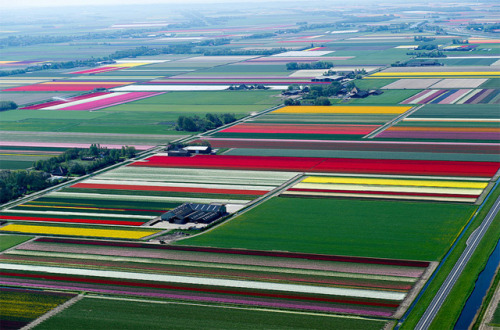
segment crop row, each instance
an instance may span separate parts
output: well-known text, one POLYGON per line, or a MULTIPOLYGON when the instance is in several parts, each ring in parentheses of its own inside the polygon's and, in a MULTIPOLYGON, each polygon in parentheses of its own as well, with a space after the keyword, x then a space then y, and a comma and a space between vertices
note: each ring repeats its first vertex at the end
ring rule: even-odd
POLYGON ((244 204, 267 193, 293 177, 295 173, 279 173, 252 171, 226 171, 178 169, 164 169, 123 167, 80 182, 32 201, 27 202, 0 213, 0 219, 12 221, 75 223, 101 225, 140 226, 185 202, 244 204))
POLYGON ((192 157, 169 157, 156 155, 134 163, 128 166, 143 167, 178 167, 208 169, 247 170, 262 170, 312 172, 337 173, 403 174, 412 175, 433 175, 456 176, 491 177, 499 170, 500 164, 493 162, 436 161, 414 160, 392 160, 337 158, 275 157, 267 156, 213 156, 199 155, 192 157))
POLYGON ((91 111, 138 100, 162 94, 163 93, 139 92, 119 93, 99 92, 75 97, 67 99, 68 100, 54 101, 21 108, 24 110, 76 110, 91 111))
POLYGON ((423 274, 430 263, 379 259, 342 257, 332 256, 239 250, 171 247, 144 244, 83 241, 64 239, 38 239, 0 256, 2 267, 5 271, 1 284, 14 284, 41 287, 57 287, 61 289, 77 289, 105 293, 111 292, 144 296, 152 294, 197 301, 216 301, 261 306, 379 316, 391 316, 423 274), (44 280, 39 281, 38 271, 45 272, 44 280), (37 265, 37 271, 33 271, 30 265, 37 265))
POLYGON ((0 290, 0 328, 5 330, 10 329, 20 329, 47 312, 75 296, 74 294, 35 290, 31 290, 11 288, 2 287, 0 290))
POLYGON ((445 89, 434 89, 423 91, 405 100, 400 104, 496 104, 500 103, 500 90, 490 89, 453 89, 449 90, 445 89))
POLYGON ((325 198, 340 197, 392 199, 423 200, 445 201, 452 202, 465 202, 472 203, 476 201, 479 196, 487 186, 487 182, 483 182, 448 180, 420 180, 410 179, 388 178, 344 177, 317 177, 311 176, 305 178, 286 191, 281 195, 308 197, 321 197, 325 198))

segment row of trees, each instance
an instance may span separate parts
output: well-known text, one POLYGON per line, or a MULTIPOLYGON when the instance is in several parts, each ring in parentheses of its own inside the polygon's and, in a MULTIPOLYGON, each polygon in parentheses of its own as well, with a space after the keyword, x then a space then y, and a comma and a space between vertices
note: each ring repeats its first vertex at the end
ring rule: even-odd
POLYGON ((0 172, 0 203, 5 203, 11 200, 16 199, 27 193, 29 193, 45 189, 53 185, 61 182, 61 180, 49 181, 50 174, 40 171, 17 170, 17 171, 4 170, 0 172))
POLYGON ((309 92, 302 98, 307 99, 316 99, 320 97, 326 97, 326 98, 337 95, 340 93, 343 87, 339 82, 332 82, 331 84, 321 85, 313 85, 309 88, 309 92))
POLYGON ((60 62, 41 63, 41 64, 29 66, 23 69, 5 70, 0 71, 0 77, 27 73, 28 72, 38 71, 52 69, 69 69, 79 67, 91 67, 99 65, 102 62, 119 59, 128 58, 132 58, 140 56, 152 56, 164 54, 201 54, 205 56, 256 55, 268 56, 287 51, 285 48, 278 48, 258 50, 252 50, 225 48, 206 48, 212 46, 216 46, 228 43, 230 39, 220 38, 218 39, 213 39, 196 42, 158 47, 153 48, 145 46, 137 47, 132 49, 118 50, 106 57, 102 57, 96 58, 92 57, 87 59, 75 60, 60 62))
POLYGON ((321 61, 317 61, 319 62, 307 63, 303 63, 291 62, 286 64, 287 71, 288 70, 293 70, 312 69, 329 69, 335 66, 332 62, 321 61))
POLYGON ((207 113, 205 117, 193 116, 180 116, 177 121, 175 129, 180 131, 197 132, 203 132, 208 131, 232 122, 236 121, 235 115, 230 113, 218 114, 207 113))
POLYGON ((500 23, 469 23, 466 28, 470 30, 486 32, 493 32, 496 30, 500 29, 500 23))
POLYGON ((51 177, 50 173, 57 169, 61 168, 73 175, 81 175, 86 174, 113 164, 126 158, 130 158, 135 156, 136 152, 135 148, 125 146, 120 149, 109 149, 100 147, 98 144, 93 144, 89 149, 79 149, 77 148, 69 149, 60 155, 44 160, 38 160, 33 165, 35 169, 27 170, 4 170, 0 171, 0 203, 5 203, 27 194, 45 189, 63 182, 66 179, 58 179, 51 177), (83 161, 84 158, 90 158, 94 160, 87 162, 83 161))
POLYGON ((332 104, 329 98, 333 96, 342 95, 347 93, 356 87, 354 82, 350 81, 350 82, 342 84, 338 82, 333 82, 330 84, 324 84, 318 85, 306 86, 302 88, 297 85, 293 85, 289 86, 289 91, 296 90, 300 91, 300 94, 302 94, 302 102, 298 100, 290 99, 286 99, 284 102, 285 105, 291 105, 312 104, 320 106, 327 106, 332 104))
POLYGON ((34 162, 33 167, 37 170, 50 173, 56 170, 60 167, 65 170, 71 175, 83 175, 116 163, 124 159, 135 157, 136 151, 134 147, 123 146, 121 149, 110 149, 104 148, 97 144, 93 144, 88 149, 72 148, 57 156, 47 159, 34 162), (90 161, 84 163, 81 161, 86 159, 90 161))

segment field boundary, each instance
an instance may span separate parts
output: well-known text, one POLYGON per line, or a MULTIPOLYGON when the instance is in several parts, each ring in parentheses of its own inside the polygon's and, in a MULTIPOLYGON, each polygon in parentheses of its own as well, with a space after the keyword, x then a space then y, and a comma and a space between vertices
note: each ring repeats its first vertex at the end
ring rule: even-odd
POLYGON ((380 127, 376 129, 367 135, 363 136, 362 139, 372 139, 376 137, 379 134, 398 123, 424 106, 425 105, 422 105, 414 107, 411 108, 407 111, 388 122, 380 127))
POLYGON ((25 326, 20 329, 22 330, 29 330, 34 328, 50 318, 55 315, 61 312, 80 300, 84 297, 84 293, 81 293, 62 304, 49 311, 36 319, 25 326))

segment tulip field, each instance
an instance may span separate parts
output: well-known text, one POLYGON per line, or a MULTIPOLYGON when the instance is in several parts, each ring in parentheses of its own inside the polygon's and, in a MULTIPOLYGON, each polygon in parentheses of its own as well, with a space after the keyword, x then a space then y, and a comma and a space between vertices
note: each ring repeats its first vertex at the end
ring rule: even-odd
POLYGON ((237 170, 225 171, 213 169, 199 170, 184 168, 160 168, 154 167, 142 169, 134 166, 120 168, 69 186, 39 198, 0 212, 0 220, 45 223, 62 223, 123 226, 141 226, 185 202, 204 203, 225 203, 233 205, 244 205, 266 194, 298 174, 294 172, 248 171, 237 170))
POLYGON ((492 177, 500 168, 500 164, 493 162, 437 161, 415 160, 395 160, 332 158, 300 157, 247 156, 213 156, 199 155, 192 157, 169 157, 157 155, 129 165, 133 167, 160 168, 182 167, 198 169, 257 170, 312 172, 329 173, 390 174, 456 176, 492 177))
POLYGON ((477 282, 498 238, 498 216, 487 215, 498 206, 500 166, 500 51, 493 3, 463 3, 400 6, 392 3, 323 5, 320 9, 298 3, 288 7, 271 1, 262 6, 239 3, 194 5, 130 4, 46 10, 31 8, 22 15, 6 6, 0 41, 0 192, 7 202, 0 207, 0 329, 367 329, 371 330, 456 329, 459 317, 473 315, 470 329, 482 329, 492 291, 478 301, 477 311, 467 311, 470 293, 490 284, 477 282), (69 171, 33 163, 39 160, 48 160, 72 148, 88 148, 95 143, 107 149, 136 148, 135 156, 91 172, 90 162, 108 161, 106 153, 95 153, 57 163, 69 171), (416 326, 453 269, 460 264, 463 270, 425 326, 416 326), (53 185, 25 184, 37 168, 48 172, 40 177, 53 185))
POLYGON ((393 199, 427 200, 457 202, 474 203, 488 185, 486 181, 467 181, 433 180, 397 179, 387 178, 347 177, 311 176, 306 178, 286 191, 282 195, 288 196, 333 197, 352 197, 393 199))
POLYGON ((51 292, 45 291, 2 287, 0 290, 0 302, 2 307, 0 311, 0 327, 3 329, 20 329, 47 312, 77 295, 70 293, 51 292))
POLYGON ((40 287, 63 290, 83 290, 96 293, 108 294, 113 292, 135 296, 172 298, 198 302, 223 302, 260 307, 278 307, 296 310, 334 312, 372 316, 392 316, 408 293, 429 266, 428 262, 413 262, 397 260, 316 255, 296 253, 284 253, 227 249, 167 247, 126 243, 126 244, 95 241, 62 239, 38 239, 2 255, 0 260, 4 273, 0 283, 4 285, 19 283, 29 287, 40 287), (37 264, 37 271, 47 273, 42 280, 28 265, 37 264), (50 266, 56 261, 57 267, 50 266), (156 259, 152 263, 149 258, 156 259))
POLYGON ((400 122, 377 135, 376 138, 386 138, 424 140, 463 141, 493 143, 489 145, 494 146, 500 140, 500 129, 498 126, 499 120, 497 114, 498 107, 495 105, 480 104, 476 105, 468 104, 440 106, 434 104, 430 104, 423 107, 400 122))
POLYGON ((129 82, 121 81, 102 81, 104 82, 97 81, 93 82, 85 81, 73 81, 75 80, 68 81, 60 80, 62 81, 47 82, 36 84, 23 86, 4 89, 3 91, 8 92, 43 92, 86 91, 91 91, 97 88, 112 88, 127 85, 134 82, 128 81, 129 82))
POLYGON ((153 96, 159 95, 162 93, 135 92, 127 93, 115 93, 99 92, 71 98, 63 101, 55 101, 24 107, 23 110, 69 110, 92 111, 125 103, 134 101, 153 96))
POLYGON ((500 90, 490 89, 462 89, 440 90, 433 89, 421 92, 400 103, 403 104, 500 104, 500 90))
POLYGON ((322 106, 288 106, 276 110, 257 119, 224 129, 213 135, 214 137, 233 138, 265 139, 271 138, 284 139, 323 140, 358 139, 369 134, 391 119, 407 111, 412 107, 405 106, 322 106))

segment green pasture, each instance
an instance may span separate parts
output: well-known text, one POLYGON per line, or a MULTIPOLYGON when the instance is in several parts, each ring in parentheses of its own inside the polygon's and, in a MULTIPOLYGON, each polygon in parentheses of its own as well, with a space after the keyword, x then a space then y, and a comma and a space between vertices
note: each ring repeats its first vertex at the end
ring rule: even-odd
POLYGON ((0 234, 0 251, 3 251, 10 248, 22 243, 34 237, 31 236, 23 235, 8 235, 0 234))
POLYGON ((165 329, 248 329, 252 328, 263 329, 324 329, 333 327, 347 329, 382 329, 387 321, 382 320, 351 317, 294 312, 287 312, 222 305, 199 304, 170 301, 153 302, 153 301, 99 299, 93 298, 84 298, 36 327, 36 329, 58 329, 62 328, 81 329, 165 329))
POLYGON ((492 78, 490 79, 489 79, 480 86, 480 88, 487 88, 500 89, 500 78, 492 78))
POLYGON ((183 245, 208 246, 227 248, 241 248, 261 250, 273 250, 353 256, 421 260, 440 260, 477 207, 472 205, 445 203, 349 199, 276 197, 204 234, 177 243, 183 245))
MULTIPOLYGON (((491 226, 486 232, 484 237, 479 244, 470 261, 466 266, 462 274, 457 281, 457 285, 453 287, 447 299, 431 325, 429 329, 441 329, 452 328, 458 318, 461 311, 474 287, 475 282, 479 274, 483 270, 489 256, 497 244, 500 233, 500 227, 496 226, 491 226)), ((401 329, 414 329, 425 311, 464 251, 471 236, 478 228, 494 204, 500 194, 500 188, 496 187, 485 202, 483 207, 478 213, 457 244, 431 282, 428 287, 403 324, 401 329)), ((500 220, 500 213, 495 218, 494 222, 500 220)))
POLYGON ((186 91, 170 92, 136 101, 127 103, 127 105, 198 105, 274 105, 280 103, 280 98, 275 96, 281 94, 277 91, 261 90, 253 90, 249 91, 186 91))
POLYGON ((32 155, 14 154, 10 154, 2 153, 0 156, 0 169, 8 169, 13 170, 20 169, 24 169, 32 167, 33 162, 42 159, 46 159, 52 157, 52 155, 32 155))
MULTIPOLYGON (((447 66, 488 66, 497 61, 499 59, 497 58, 472 58, 468 59, 462 58, 442 58, 444 59, 438 58, 438 62, 443 64, 447 66)), ((453 56, 450 52, 444 52, 447 54, 453 56)))
POLYGON ((360 89, 365 90, 379 89, 389 84, 398 80, 399 79, 359 79, 354 81, 355 85, 360 89))
MULTIPOLYGON (((404 49, 389 48, 384 50, 372 50, 362 48, 364 47, 369 47, 371 44, 359 45, 360 50, 356 50, 355 43, 350 45, 346 45, 353 48, 346 50, 339 50, 332 54, 334 56, 356 56, 351 59, 334 62, 339 65, 388 65, 399 61, 403 62, 411 58, 412 56, 406 55, 408 51, 404 49)), ((374 46, 380 46, 381 42, 373 45, 374 46)), ((339 44, 335 43, 336 47, 339 44)))
POLYGON ((116 134, 140 134, 171 135, 188 134, 185 132, 179 132, 174 130, 175 123, 180 115, 194 115, 203 116, 207 113, 232 113, 241 118, 248 113, 262 111, 281 102, 281 98, 277 97, 278 91, 224 91, 222 92, 177 92, 167 93, 153 97, 91 112, 87 111, 60 111, 38 110, 13 110, 4 112, 0 118, 0 130, 5 131, 63 132, 99 133, 116 134))
POLYGON ((500 326, 500 303, 498 304, 497 304, 493 317, 490 323, 488 324, 496 326, 500 326))
MULTIPOLYGON (((5 130, 0 130, 0 139, 5 141, 28 142, 65 143, 91 143, 129 145, 151 145, 164 144, 172 140, 185 136, 186 133, 175 131, 167 132, 161 135, 145 134, 131 134, 127 132, 115 134, 97 134, 91 133, 51 131, 5 130)), ((11 127, 6 124, 8 130, 11 127)))
POLYGON ((286 64, 232 64, 228 65, 218 66, 186 74, 186 76, 193 75, 195 76, 200 75, 208 75, 212 76, 223 75, 243 75, 254 76, 259 75, 266 76, 287 76, 293 72, 286 69, 286 64))

